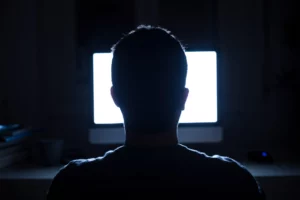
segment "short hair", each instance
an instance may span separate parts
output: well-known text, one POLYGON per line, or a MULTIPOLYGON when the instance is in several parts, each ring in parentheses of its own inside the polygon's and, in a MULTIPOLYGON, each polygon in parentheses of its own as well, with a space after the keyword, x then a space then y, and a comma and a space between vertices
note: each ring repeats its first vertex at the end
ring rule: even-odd
POLYGON ((122 110, 125 122, 128 116, 134 120, 137 126, 142 126, 147 125, 148 130, 151 126, 159 129, 163 126, 168 126, 173 119, 174 113, 180 109, 178 106, 183 91, 185 87, 187 71, 187 62, 184 48, 179 40, 169 31, 161 27, 145 26, 143 25, 130 32, 118 41, 112 48, 113 55, 112 64, 112 82, 116 96, 119 102, 120 109, 122 110))

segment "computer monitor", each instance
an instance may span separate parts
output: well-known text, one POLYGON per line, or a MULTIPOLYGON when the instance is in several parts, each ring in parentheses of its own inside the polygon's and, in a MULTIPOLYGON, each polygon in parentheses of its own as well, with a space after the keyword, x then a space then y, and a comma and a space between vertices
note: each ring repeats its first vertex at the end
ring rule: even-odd
MULTIPOLYGON (((222 137, 221 128, 216 125, 218 121, 217 75, 217 53, 214 51, 190 51, 186 52, 188 66, 188 70, 186 82, 186 87, 189 88, 189 95, 185 105, 185 109, 182 113, 179 122, 179 139, 188 142, 215 141, 220 141, 222 137), (204 123, 212 125, 203 127, 204 123)), ((111 71, 112 53, 93 53, 93 121, 97 128, 93 128, 90 132, 90 142, 95 143, 121 143, 124 139, 124 133, 122 133, 122 127, 112 126, 106 126, 109 125, 119 125, 123 123, 122 115, 120 110, 114 103, 110 94, 110 89, 112 85, 111 80, 111 71)))

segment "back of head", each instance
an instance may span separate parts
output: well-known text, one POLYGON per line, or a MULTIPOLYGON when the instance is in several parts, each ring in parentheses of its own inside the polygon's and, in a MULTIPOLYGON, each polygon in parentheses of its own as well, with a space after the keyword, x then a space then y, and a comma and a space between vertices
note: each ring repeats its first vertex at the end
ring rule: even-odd
POLYGON ((115 103, 120 107, 123 114, 125 125, 131 128, 145 133, 160 132, 165 131, 172 126, 177 125, 183 105, 183 91, 185 88, 185 84, 187 72, 187 62, 184 49, 179 41, 168 31, 159 27, 141 26, 124 37, 113 47, 112 74, 112 79, 115 103))

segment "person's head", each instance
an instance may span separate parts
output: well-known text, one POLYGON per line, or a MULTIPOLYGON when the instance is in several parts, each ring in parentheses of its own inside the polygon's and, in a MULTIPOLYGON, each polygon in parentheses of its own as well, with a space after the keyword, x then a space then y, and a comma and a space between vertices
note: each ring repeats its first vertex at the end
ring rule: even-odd
POLYGON ((188 95, 188 91, 185 87, 187 71, 187 62, 184 49, 179 40, 167 30, 159 27, 143 26, 139 26, 136 30, 132 31, 117 42, 112 49, 113 54, 112 65, 112 82, 113 86, 111 91, 114 102, 120 108, 123 115, 126 130, 148 134, 167 132, 177 127, 178 121, 188 95))

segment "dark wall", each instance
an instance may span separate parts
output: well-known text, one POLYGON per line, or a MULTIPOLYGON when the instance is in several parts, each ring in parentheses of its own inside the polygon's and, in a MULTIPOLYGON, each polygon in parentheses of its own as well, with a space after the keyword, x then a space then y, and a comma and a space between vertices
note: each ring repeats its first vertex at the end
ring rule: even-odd
POLYGON ((36 123, 34 116, 38 115, 37 110, 39 102, 38 73, 37 62, 37 45, 36 22, 36 18, 35 11, 36 7, 35 3, 31 1, 27 2, 19 1, 7 1, 2 3, 0 8, 1 14, 0 23, 1 21, 1 35, 0 39, 1 47, 0 72, 0 81, 1 85, 0 88, 1 92, 0 97, 0 111, 1 115, 7 118, 12 118, 18 121, 22 121, 25 123, 36 123), (4 113, 7 109, 10 114, 4 113))
MULTIPOLYGON (((88 143, 88 130, 91 116, 90 69, 83 67, 78 67, 78 60, 77 37, 77 27, 74 1, 45 0, 41 1, 31 0, 25 2, 21 1, 7 2, 2 8, 5 15, 0 17, 2 26, 1 35, 0 84, 1 94, 0 99, 8 102, 9 113, 14 121, 46 128, 45 132, 41 133, 41 137, 64 138, 68 147, 77 147, 91 155, 102 154, 104 149, 98 146, 93 146, 88 143)), ((295 120, 292 113, 296 113, 296 100, 290 97, 294 95, 290 90, 277 87, 274 74, 280 71, 282 66, 288 67, 293 65, 294 54, 290 52, 282 37, 283 19, 287 12, 284 8, 283 1, 270 1, 266 7, 261 0, 229 1, 218 1, 217 8, 217 35, 219 52, 220 88, 220 115, 224 129, 224 140, 221 144, 213 145, 200 145, 196 147, 214 153, 220 153, 237 157, 241 156, 250 149, 262 148, 274 153, 277 159, 286 158, 286 152, 292 152, 297 150, 297 132, 295 120)))
POLYGON ((112 45, 124 34, 130 31, 135 28, 136 24, 136 15, 135 0, 119 1, 121 0, 101 1, 91 1, 77 0, 76 3, 76 14, 75 12, 76 20, 77 46, 81 48, 89 49, 93 51, 105 51, 109 52, 112 45))

